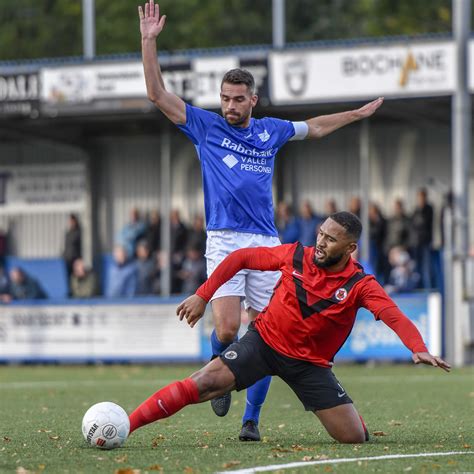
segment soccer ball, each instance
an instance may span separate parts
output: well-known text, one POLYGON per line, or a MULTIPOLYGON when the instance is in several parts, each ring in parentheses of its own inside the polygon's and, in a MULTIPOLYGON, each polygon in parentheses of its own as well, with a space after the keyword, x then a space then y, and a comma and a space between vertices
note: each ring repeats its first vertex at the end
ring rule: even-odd
POLYGON ((124 409, 118 405, 112 402, 100 402, 90 407, 85 414, 82 421, 82 432, 85 439, 89 445, 102 449, 112 449, 117 448, 123 445, 128 436, 130 428, 130 424, 128 416, 124 409))

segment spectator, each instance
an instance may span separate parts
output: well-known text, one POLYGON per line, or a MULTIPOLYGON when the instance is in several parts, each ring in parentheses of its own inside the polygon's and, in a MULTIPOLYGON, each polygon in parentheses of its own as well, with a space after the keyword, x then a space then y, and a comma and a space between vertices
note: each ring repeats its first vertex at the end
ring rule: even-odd
POLYGON ((82 258, 78 258, 74 261, 73 270, 70 280, 71 296, 73 298, 91 298, 99 295, 99 288, 97 276, 94 271, 86 266, 82 258))
POLYGON ((178 273, 180 272, 185 255, 186 247, 188 239, 188 230, 182 221, 178 209, 172 210, 170 215, 171 235, 171 265, 172 263, 171 272, 172 276, 171 293, 180 293, 182 290, 182 280, 178 277, 178 273))
POLYGON ((2 301, 9 302, 12 300, 37 299, 43 299, 48 297, 36 279, 27 274, 24 270, 19 267, 13 267, 9 273, 9 281, 7 294, 2 295, 2 301))
POLYGON ((387 268, 385 252, 386 225, 386 221, 379 207, 374 203, 370 203, 369 208, 369 258, 371 265, 375 272, 375 276, 379 283, 383 285, 387 277, 387 268))
POLYGON ((138 276, 138 272, 136 263, 133 259, 129 259, 125 246, 120 245, 116 245, 114 249, 114 264, 111 266, 108 284, 106 291, 106 296, 111 298, 124 297, 131 297, 135 296, 137 290, 138 276))
POLYGON ((0 265, 3 265, 7 254, 7 242, 8 244, 7 236, 7 232, 3 230, 5 229, 0 228, 0 265))
POLYGON ((206 279, 206 262, 200 248, 193 247, 189 247, 181 269, 178 275, 182 282, 182 291, 187 294, 193 294, 206 279))
POLYGON ((433 237, 433 208, 428 202, 427 190, 424 188, 420 188, 417 193, 417 204, 411 220, 411 251, 416 264, 416 270, 421 276, 422 288, 431 288, 431 277, 432 273, 431 266, 431 248, 433 237))
POLYGON ((349 202, 349 211, 354 214, 358 217, 360 218, 361 216, 361 201, 359 197, 357 196, 352 196, 349 202))
POLYGON ((394 246, 390 251, 388 256, 391 267, 388 283, 385 287, 386 293, 404 292, 408 292, 418 288, 420 280, 420 275, 415 272, 415 262, 411 259, 407 250, 401 246, 394 246))
POLYGON ((145 235, 146 231, 146 223, 142 219, 139 210, 136 208, 132 208, 130 212, 130 220, 121 230, 118 236, 117 243, 125 248, 127 254, 130 258, 134 258, 134 253, 137 242, 145 235))
POLYGON ((331 198, 332 199, 328 199, 325 204, 325 211, 324 218, 326 218, 333 214, 338 212, 338 210, 337 205, 335 200, 331 198))
POLYGON ((299 227, 300 231, 299 240, 304 246, 311 246, 315 244, 316 238, 316 234, 320 224, 322 223, 322 218, 315 214, 309 201, 310 200, 304 200, 301 205, 300 212, 299 227))
POLYGON ((149 248, 151 253, 159 252, 161 248, 161 217, 157 209, 150 212, 148 224, 145 234, 145 239, 149 248))
POLYGON ((82 241, 81 243, 82 235, 81 228, 77 215, 70 213, 68 221, 68 228, 65 234, 63 257, 65 262, 68 282, 70 281, 70 278, 73 271, 73 264, 75 260, 82 257, 82 241))
POLYGON ((136 252, 137 257, 136 262, 138 277, 137 288, 136 295, 151 295, 153 292, 153 286, 157 271, 155 260, 152 255, 150 249, 146 240, 142 240, 137 243, 136 252))
POLYGON ((206 251, 206 233, 204 221, 204 218, 202 214, 198 214, 194 217, 192 226, 189 232, 188 244, 187 247, 197 249, 203 256, 206 251))
POLYGON ((8 293, 8 285, 9 287, 8 277, 5 271, 5 269, 2 263, 0 261, 0 295, 3 295, 8 293))
POLYGON ((397 198, 394 202, 394 214, 389 219, 387 223, 386 252, 388 254, 391 248, 398 246, 408 248, 409 242, 410 220, 405 211, 403 200, 397 198))
POLYGON ((281 201, 277 207, 276 226, 279 233, 279 237, 282 244, 288 243, 292 243, 298 241, 300 234, 300 230, 298 221, 294 215, 290 206, 290 205, 283 201, 281 201))

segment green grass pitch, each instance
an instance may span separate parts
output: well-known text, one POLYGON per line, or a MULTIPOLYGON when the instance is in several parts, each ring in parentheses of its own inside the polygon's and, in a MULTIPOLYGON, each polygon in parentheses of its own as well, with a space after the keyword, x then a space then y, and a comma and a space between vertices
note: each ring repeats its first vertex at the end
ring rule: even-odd
POLYGON ((417 472, 474 472, 474 367, 455 369, 449 375, 438 369, 405 365, 382 365, 378 366, 340 365, 334 371, 366 420, 372 440, 366 445, 340 445, 331 440, 313 414, 305 412, 296 397, 281 380, 274 378, 261 418, 262 443, 244 443, 237 441, 245 401, 243 393, 233 394, 233 405, 227 417, 219 418, 212 413, 209 403, 187 407, 173 417, 137 430, 120 450, 104 451, 88 447, 82 437, 81 420, 88 407, 97 402, 108 400, 118 403, 129 412, 158 388, 174 380, 183 378, 198 368, 187 366, 0 366, 0 473, 46 473, 97 474, 104 473, 204 473, 327 459, 334 463, 273 470, 280 473, 349 472, 417 472), (444 452, 463 452, 446 456, 357 461, 349 463, 337 463, 338 459, 391 455, 444 452))

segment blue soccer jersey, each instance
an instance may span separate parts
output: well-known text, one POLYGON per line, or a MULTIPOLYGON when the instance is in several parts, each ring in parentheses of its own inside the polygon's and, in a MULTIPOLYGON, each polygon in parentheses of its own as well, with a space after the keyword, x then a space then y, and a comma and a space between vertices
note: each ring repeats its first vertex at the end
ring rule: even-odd
POLYGON ((273 118, 251 119, 249 127, 243 128, 229 125, 223 117, 215 113, 186 104, 186 125, 177 125, 194 143, 201 163, 207 230, 218 230, 227 229, 236 231, 276 236, 278 235, 274 222, 274 215, 272 195, 272 180, 274 169, 275 157, 278 151, 296 132, 292 122, 273 118))

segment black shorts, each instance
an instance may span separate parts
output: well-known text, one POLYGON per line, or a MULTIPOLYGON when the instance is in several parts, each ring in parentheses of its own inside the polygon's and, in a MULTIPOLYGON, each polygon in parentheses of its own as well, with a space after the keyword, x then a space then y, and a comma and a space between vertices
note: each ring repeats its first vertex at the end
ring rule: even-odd
POLYGON ((283 379, 291 388, 308 411, 312 411, 332 408, 339 405, 352 403, 352 401, 338 381, 330 368, 320 367, 308 362, 288 357, 279 353, 266 344, 252 324, 241 340, 230 345, 220 356, 221 360, 227 365, 234 375, 236 380, 236 387, 238 391, 245 389, 264 377, 268 375, 276 375, 283 379))

